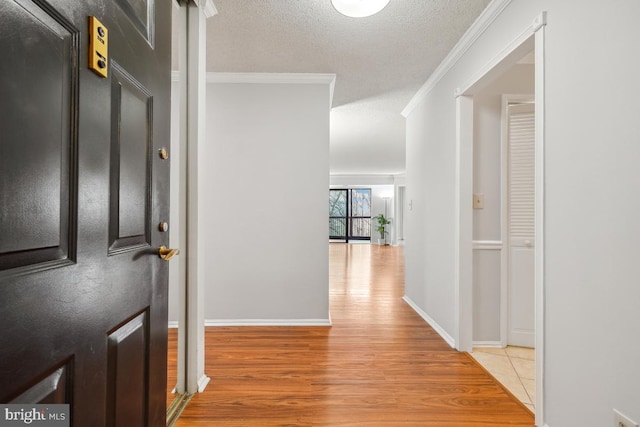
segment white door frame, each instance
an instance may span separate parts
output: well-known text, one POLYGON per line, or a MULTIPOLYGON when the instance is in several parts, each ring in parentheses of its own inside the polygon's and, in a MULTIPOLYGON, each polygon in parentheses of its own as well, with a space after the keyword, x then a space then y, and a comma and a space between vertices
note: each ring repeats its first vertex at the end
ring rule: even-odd
POLYGON ((198 150, 206 132, 206 122, 205 118, 206 106, 206 6, 210 1, 201 1, 201 6, 190 2, 187 6, 187 26, 186 67, 181 67, 181 77, 186 77, 181 81, 186 81, 186 118, 187 140, 187 259, 186 302, 186 350, 185 354, 186 382, 186 393, 203 392, 210 379, 204 372, 204 287, 203 272, 204 264, 201 260, 203 242, 198 239, 199 216, 198 201, 198 150))
POLYGON ((394 199, 394 205, 395 211, 393 229, 394 227, 394 238, 393 244, 396 245, 400 244, 400 240, 404 240, 404 218, 405 214, 406 192, 406 184, 394 184, 394 191, 395 194, 394 199), (402 229, 402 233, 400 232, 402 229))
POLYGON ((455 190, 456 194, 455 251, 455 337, 456 348, 460 351, 471 351, 473 324, 472 297, 473 260, 472 205, 473 183, 473 96, 480 90, 517 62, 526 53, 535 48, 535 110, 536 118, 535 157, 535 273, 536 359, 536 425, 544 425, 543 402, 544 374, 543 370, 544 340, 544 142, 545 138, 544 129, 544 99, 545 87, 544 38, 546 22, 546 12, 541 12, 527 28, 467 81, 456 90, 456 175, 455 190))
POLYGON ((180 84, 179 150, 186 155, 186 161, 181 161, 179 176, 186 181, 186 198, 182 201, 173 201, 181 204, 179 211, 186 214, 179 219, 185 223, 174 225, 185 228, 186 240, 180 256, 186 259, 185 277, 180 286, 181 299, 180 303, 178 345, 178 380, 176 386, 176 392, 191 394, 204 391, 210 379, 204 372, 205 343, 204 338, 204 287, 203 272, 204 264, 200 259, 202 242, 198 241, 198 148, 206 132, 205 105, 206 81, 206 20, 218 13, 212 0, 192 0, 188 2, 179 0, 175 3, 180 9, 179 28, 179 70, 176 77, 180 84))

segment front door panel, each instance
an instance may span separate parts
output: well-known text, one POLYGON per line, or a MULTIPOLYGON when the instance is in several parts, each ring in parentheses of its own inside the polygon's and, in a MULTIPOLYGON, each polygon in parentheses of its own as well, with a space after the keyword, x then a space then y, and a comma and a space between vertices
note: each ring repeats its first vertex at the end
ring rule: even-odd
POLYGON ((13 399, 10 403, 56 404, 72 403, 71 384, 71 375, 72 367, 67 363, 56 369, 51 373, 25 391, 25 392, 13 399))
POLYGON ((169 246, 168 234, 151 225, 168 221, 169 163, 153 153, 169 145, 169 119, 171 3, 133 0, 80 2, 73 0, 4 0, 0 2, 0 51, 4 54, 0 66, 0 294, 0 312, 4 323, 0 331, 0 403, 70 403, 73 426, 140 425, 164 426, 166 409, 167 263, 156 255, 159 245, 169 246), (109 30, 108 78, 101 77, 88 69, 89 16, 95 16, 109 30))
POLYGON ((70 210, 73 183, 71 165, 76 144, 78 103, 75 94, 77 86, 78 30, 62 16, 29 0, 3 2, 0 8, 3 23, 0 29, 0 49, 4 58, 0 63, 0 114, 2 126, 0 130, 0 241, 0 271, 28 266, 34 267, 49 261, 63 261, 70 258, 70 229, 74 224, 74 212, 70 210))
POLYGON ((148 381, 148 344, 149 336, 148 331, 147 312, 144 311, 109 333, 109 351, 108 400, 108 412, 109 420, 108 425, 113 426, 138 425, 146 425, 146 417, 148 381))
POLYGON ((149 215, 151 196, 151 154, 153 122, 151 94, 139 82, 116 63, 112 61, 111 122, 112 120, 111 144, 110 231, 110 253, 115 253, 150 245, 151 225, 149 215))

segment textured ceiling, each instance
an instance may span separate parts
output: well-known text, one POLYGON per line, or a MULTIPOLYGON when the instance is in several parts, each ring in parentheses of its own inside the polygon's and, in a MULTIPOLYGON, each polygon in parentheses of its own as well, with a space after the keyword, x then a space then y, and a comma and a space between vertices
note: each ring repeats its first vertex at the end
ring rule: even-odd
POLYGON ((337 74, 331 119, 331 173, 336 174, 379 174, 402 173, 405 168, 405 144, 404 119, 399 113, 491 0, 392 0, 380 14, 360 19, 348 18, 335 11, 329 0, 213 0, 219 13, 209 20, 207 26, 207 71, 220 72, 331 73, 337 74))

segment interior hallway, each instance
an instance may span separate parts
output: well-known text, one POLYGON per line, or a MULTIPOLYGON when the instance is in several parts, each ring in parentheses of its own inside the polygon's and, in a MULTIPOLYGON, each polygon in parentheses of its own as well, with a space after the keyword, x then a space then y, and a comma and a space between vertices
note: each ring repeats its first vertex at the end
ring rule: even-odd
POLYGON ((176 425, 255 426, 473 426, 534 426, 534 416, 468 355, 452 349, 401 299, 404 293, 404 268, 402 247, 363 245, 330 244, 330 283, 332 327, 209 327, 206 331, 206 372, 212 379, 204 393, 194 396, 176 425))

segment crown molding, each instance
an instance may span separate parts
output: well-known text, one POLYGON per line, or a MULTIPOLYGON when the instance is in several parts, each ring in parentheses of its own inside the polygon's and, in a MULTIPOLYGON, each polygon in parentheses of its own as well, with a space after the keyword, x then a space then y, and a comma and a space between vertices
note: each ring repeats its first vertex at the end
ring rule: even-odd
POLYGON ((362 186, 377 185, 394 185, 394 175, 390 174, 330 174, 330 185, 333 186, 356 185, 362 186))
MULTIPOLYGON (((238 83, 261 84, 329 84, 330 96, 330 105, 332 104, 334 92, 336 76, 335 74, 307 73, 232 73, 206 72, 206 83, 238 83)), ((176 82, 180 81, 180 71, 173 70, 171 73, 171 81, 176 82)))
POLYGON ((431 91, 437 84, 451 69, 477 40, 497 18, 510 3, 513 0, 493 0, 465 33, 444 60, 440 64, 414 96, 401 113, 406 118, 415 108, 431 91))
POLYGON ((330 107, 332 104, 336 78, 336 74, 326 73, 236 73, 214 72, 206 72, 206 79, 207 83, 234 83, 257 84, 328 84, 330 92, 330 107))
POLYGON ((218 12, 213 2, 213 0, 195 0, 195 2, 199 7, 203 9, 204 14, 206 18, 210 18, 218 14, 218 12))
POLYGON ((278 84, 331 84, 335 82, 336 74, 306 73, 237 73, 215 72, 206 72, 206 78, 208 83, 235 83, 278 84))
POLYGON ((212 0, 207 0, 205 4, 204 10, 206 18, 210 18, 218 14, 217 8, 215 6, 212 0))

